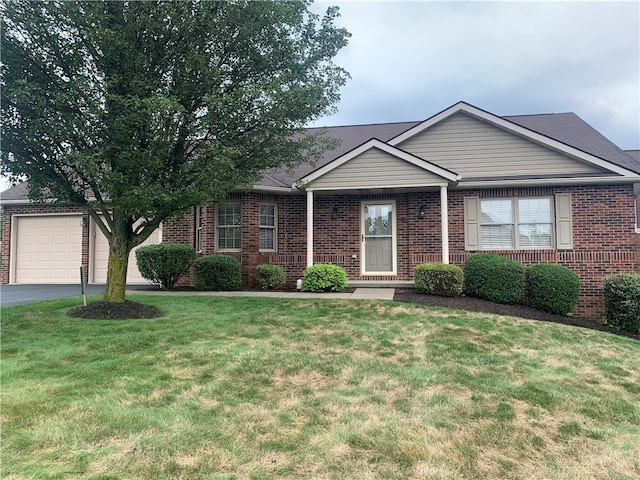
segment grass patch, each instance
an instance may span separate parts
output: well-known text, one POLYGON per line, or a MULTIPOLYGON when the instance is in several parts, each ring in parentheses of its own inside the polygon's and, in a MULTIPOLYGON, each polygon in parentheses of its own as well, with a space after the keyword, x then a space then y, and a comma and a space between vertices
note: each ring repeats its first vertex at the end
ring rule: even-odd
POLYGON ((2 309, 2 461, 0 475, 3 479, 112 478, 266 479, 555 478, 638 478, 640 474, 640 342, 595 331, 505 317, 384 302, 218 297, 172 297, 132 295, 133 300, 156 306, 167 315, 151 320, 98 321, 69 318, 65 315, 77 300, 68 299, 2 309))

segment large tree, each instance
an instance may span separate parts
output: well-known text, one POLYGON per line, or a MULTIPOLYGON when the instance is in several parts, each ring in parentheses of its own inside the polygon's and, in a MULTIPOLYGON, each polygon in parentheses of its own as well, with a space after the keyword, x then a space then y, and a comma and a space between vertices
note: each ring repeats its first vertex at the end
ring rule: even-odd
POLYGON ((339 12, 331 6, 322 18, 310 11, 310 1, 127 1, 58 1, 6 0, 0 8, 3 23, 1 43, 2 173, 29 181, 30 197, 84 206, 110 244, 105 302, 124 302, 129 251, 144 241, 164 220, 201 203, 222 200, 234 188, 252 183, 265 169, 290 165, 318 153, 322 139, 300 133, 308 122, 333 110, 348 74, 332 62, 336 54, 347 42, 349 33, 333 24, 339 12))

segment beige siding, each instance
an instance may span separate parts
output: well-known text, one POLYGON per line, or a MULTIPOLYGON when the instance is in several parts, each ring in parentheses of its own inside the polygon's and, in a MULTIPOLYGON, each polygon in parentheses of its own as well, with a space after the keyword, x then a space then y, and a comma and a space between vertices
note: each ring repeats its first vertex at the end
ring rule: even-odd
POLYGON ((519 175, 566 175, 603 173, 605 170, 571 158, 465 114, 457 113, 449 118, 402 142, 397 147, 461 175, 463 179, 478 177, 497 177, 519 175))
POLYGON ((433 184, 441 184, 445 181, 440 177, 406 161, 395 157, 377 148, 372 148, 362 154, 348 161, 312 182, 311 186, 318 189, 327 188, 343 189, 352 188, 386 187, 391 188, 395 187, 418 186, 433 184))

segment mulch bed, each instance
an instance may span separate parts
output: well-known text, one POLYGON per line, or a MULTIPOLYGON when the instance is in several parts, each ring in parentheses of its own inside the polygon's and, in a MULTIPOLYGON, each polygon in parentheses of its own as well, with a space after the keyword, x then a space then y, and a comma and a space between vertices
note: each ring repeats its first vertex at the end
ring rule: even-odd
POLYGON ((429 295, 417 294, 414 289, 395 289, 394 301, 406 303, 445 307, 477 312, 489 313, 557 323, 602 331, 640 340, 640 335, 613 329, 596 321, 577 317, 556 315, 545 312, 523 305, 508 305, 498 304, 467 296, 451 297, 444 297, 429 295))
POLYGON ((88 319, 109 320, 142 319, 149 319, 161 317, 164 314, 158 308, 127 300, 123 303, 103 302, 97 302, 91 303, 86 306, 77 307, 71 310, 66 314, 70 317, 88 319))

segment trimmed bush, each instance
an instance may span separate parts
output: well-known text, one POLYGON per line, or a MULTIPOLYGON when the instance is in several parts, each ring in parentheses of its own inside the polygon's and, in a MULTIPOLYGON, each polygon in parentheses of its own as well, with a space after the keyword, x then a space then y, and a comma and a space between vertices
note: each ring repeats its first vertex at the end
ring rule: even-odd
POLYGON ((474 254, 466 260, 464 270, 464 290, 467 295, 487 300, 495 303, 508 304, 515 304, 519 302, 522 295, 524 280, 524 267, 516 261, 508 259, 498 254, 474 254))
POLYGON ((180 276, 186 272, 195 260, 196 250, 188 245, 173 243, 163 243, 139 247, 135 253, 138 270, 143 277, 155 285, 163 289, 170 289, 174 287, 180 276))
POLYGON ((462 269, 454 265, 439 263, 425 263, 416 266, 414 270, 414 279, 416 291, 418 293, 451 297, 458 296, 462 293, 464 276, 462 269))
POLYGON ((284 283, 285 279, 284 271, 282 267, 277 265, 261 264, 256 267, 256 279, 259 286, 262 290, 272 290, 284 283))
POLYGON ((556 264, 543 263, 529 266, 525 270, 527 289, 527 302, 531 307, 554 314, 566 315, 574 309, 578 300, 580 285, 578 276, 566 266, 556 264))
POLYGON ((311 292, 338 292, 344 290, 347 285, 347 275, 343 268, 336 265, 328 264, 315 264, 305 269, 303 276, 301 290, 311 292))
POLYGON ((194 263, 194 275, 193 279, 195 288, 199 290, 218 291, 236 290, 241 285, 241 266, 239 261, 234 257, 227 255, 208 255, 198 258, 194 263))
POLYGON ((626 274, 622 273, 607 276, 603 282, 605 312, 604 323, 614 328, 627 331, 636 334, 640 334, 640 274, 626 274))

